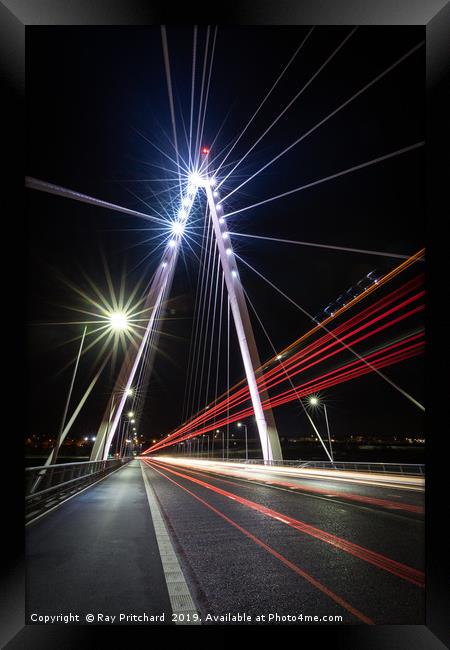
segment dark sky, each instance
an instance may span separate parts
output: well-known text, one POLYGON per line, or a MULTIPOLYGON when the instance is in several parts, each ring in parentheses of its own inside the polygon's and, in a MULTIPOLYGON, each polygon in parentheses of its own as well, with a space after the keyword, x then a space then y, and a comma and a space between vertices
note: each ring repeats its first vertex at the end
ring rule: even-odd
MULTIPOLYGON (((122 182, 126 179, 161 177, 161 156, 138 132, 170 151, 164 132, 172 132, 159 28, 27 28, 28 175, 145 212, 151 210, 127 191, 150 197, 149 184, 122 182)), ((60 371, 76 354, 77 342, 65 343, 80 334, 81 326, 37 325, 75 320, 68 306, 81 306, 79 297, 62 282, 59 273, 78 286, 87 287, 83 272, 106 292, 103 254, 116 287, 124 268, 129 292, 139 280, 150 280, 158 256, 140 264, 152 245, 139 219, 29 190, 28 194, 29 259, 29 370, 32 419, 29 424, 31 433, 54 433, 58 428, 70 379, 70 370, 60 371)), ((229 222, 232 230, 284 238, 409 254, 423 246, 424 152, 420 149, 235 216, 229 222)), ((423 140, 424 136, 424 46, 355 101, 230 198, 224 211, 234 210, 423 140)), ((424 38, 424 27, 361 27, 228 181, 231 190, 424 38)), ((228 112, 227 120, 215 146, 220 149, 239 133, 308 31, 305 27, 219 27, 203 143, 211 142, 228 112)), ((314 315, 373 268, 385 271, 396 265, 394 260, 236 238, 235 250, 314 315)), ((173 319, 166 324, 139 431, 148 438, 167 432, 180 423, 193 312, 197 267, 194 256, 187 254, 187 266, 179 265, 173 287, 173 319)), ((423 433, 422 413, 377 376, 369 376, 330 390, 327 398, 336 433, 423 433)), ((316 28, 289 70, 230 158, 240 158, 350 31, 348 27, 316 28)), ((243 267, 241 277, 277 348, 283 347, 309 329, 311 322, 243 267)), ((174 91, 188 121, 191 83, 192 28, 167 28, 174 91)), ((114 372, 107 372, 73 429, 77 435, 95 433, 114 382, 114 372)), ((422 360, 415 359, 386 370, 386 374, 419 399, 423 399, 422 360)), ((295 435, 307 425, 297 406, 283 407, 277 418, 282 435, 295 435)), ((79 397, 88 383, 94 355, 90 353, 83 359, 74 397, 79 397)), ((255 332, 263 360, 272 352, 256 323, 255 332)), ((232 380, 243 374, 233 341, 232 380)), ((199 30, 199 71, 201 67, 205 28, 199 30)))

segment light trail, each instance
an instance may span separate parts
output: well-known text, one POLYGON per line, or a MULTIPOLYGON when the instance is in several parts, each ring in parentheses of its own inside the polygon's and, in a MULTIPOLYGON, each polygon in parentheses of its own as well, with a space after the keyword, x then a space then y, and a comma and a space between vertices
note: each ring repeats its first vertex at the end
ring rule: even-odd
POLYGON ((347 100, 340 105, 314 126, 307 131, 290 145, 267 163, 224 197, 223 200, 228 199, 232 194, 240 189, 249 182, 256 176, 293 148, 330 119, 385 76, 411 55, 424 45, 425 41, 422 41, 406 53, 385 70, 364 86, 347 100))
MULTIPOLYGON (((340 325, 333 332, 333 336, 329 330, 320 338, 299 351, 285 361, 281 370, 279 363, 256 380, 259 386, 262 380, 267 386, 268 381, 281 376, 283 372, 292 371, 293 366, 298 366, 299 360, 303 359, 302 364, 307 356, 319 348, 322 353, 325 343, 329 342, 333 337, 341 336, 346 331, 370 317, 373 321, 375 314, 379 313, 381 309, 385 309, 395 301, 405 297, 411 291, 415 290, 423 280, 423 276, 417 276, 375 303, 354 316, 340 325)), ((178 436, 184 431, 198 425, 214 415, 215 418, 223 409, 226 402, 228 408, 236 405, 236 401, 241 398, 239 404, 248 399, 248 387, 244 386, 241 390, 235 391, 231 400, 228 392, 222 396, 222 402, 216 403, 214 407, 204 411, 195 418, 184 425, 170 436, 168 440, 172 440, 174 436, 178 436)), ((336 341, 330 345, 336 346, 336 341)), ((334 352, 340 352, 340 348, 334 352)), ((394 313, 391 308, 390 314, 394 313)))
POLYGON ((365 624, 373 625, 374 623, 371 619, 361 612, 320 582, 315 578, 282 555, 240 525, 204 499, 168 476, 159 470, 151 463, 144 461, 152 469, 194 498, 237 529, 254 542, 293 571, 346 610, 365 624))
MULTIPOLYGON (((298 399, 304 413, 309 421, 325 452, 330 461, 333 461, 332 457, 321 436, 315 423, 300 397, 298 399)), ((276 355, 276 349, 255 307, 248 294, 244 289, 245 296, 253 311, 275 355, 276 355)), ((295 388, 291 377, 285 367, 283 360, 281 358, 280 363, 280 367, 282 368, 283 372, 293 388, 295 388)), ((267 380, 267 372, 264 376, 264 386, 266 390, 268 389, 267 380)))
MULTIPOLYGON (((263 275, 247 262, 237 255, 235 254, 236 257, 263 279, 271 286, 298 308, 307 316, 312 319, 312 315, 294 301, 263 275)), ((374 371, 401 394, 418 407, 420 410, 425 411, 424 406, 389 378, 378 370, 374 371)), ((323 323, 318 325, 330 334, 331 332, 323 323)), ((359 358, 362 358, 351 348, 344 344, 353 354, 359 358)))
POLYGON ((159 467, 172 474, 196 484, 226 498, 231 498, 239 504, 285 524, 306 535, 310 536, 377 567, 417 586, 423 588, 425 584, 425 577, 423 572, 379 553, 366 548, 299 520, 225 490, 206 482, 170 468, 165 464, 152 459, 152 461, 144 460, 150 467, 159 467))
MULTIPOLYGON (((326 496, 330 498, 372 506, 380 507, 389 510, 400 510, 416 514, 423 515, 425 511, 422 506, 381 498, 362 495, 344 491, 337 491, 333 488, 322 488, 314 485, 304 484, 292 481, 267 479, 266 477, 248 471, 249 466, 245 464, 245 469, 238 469, 226 467, 219 461, 204 461, 199 459, 195 460, 181 458, 163 457, 151 459, 158 462, 180 466, 190 473, 208 478, 239 487, 243 487, 241 483, 219 477, 225 476, 245 482, 256 491, 261 485, 269 487, 280 487, 285 489, 294 490, 298 493, 313 496, 317 495, 321 497, 326 496)), ((274 468, 262 465, 263 469, 269 471, 274 468)), ((392 485, 388 484, 387 489, 392 489, 392 485)), ((366 485, 374 485, 369 480, 366 485)))
MULTIPOLYGON (((380 288, 409 268, 425 254, 425 249, 421 249, 409 258, 379 279, 378 283, 371 286, 363 292, 352 299, 345 305, 339 309, 332 315, 325 319, 321 324, 328 324, 332 322, 345 312, 373 293, 380 290, 380 288)), ((320 325, 316 325, 311 329, 285 348, 275 356, 266 361, 256 372, 261 373, 269 366, 275 363, 278 365, 278 356, 285 357, 293 348, 298 346, 321 329, 320 325)), ((413 288, 418 286, 417 282, 423 281, 423 276, 418 276, 390 294, 391 297, 405 295, 403 292, 407 287, 413 288)), ((336 332, 344 331, 340 328, 347 323, 353 323, 360 316, 371 313, 372 307, 368 307, 345 323, 337 328, 336 332)), ((244 384, 246 380, 239 380, 230 390, 234 391, 244 384)), ((225 392, 212 403, 215 404, 221 399, 225 398, 228 393, 225 392)), ((383 299, 375 304, 381 308, 382 302, 387 299, 383 299)))
MULTIPOLYGON (((343 373, 327 379, 323 378, 333 373, 327 373, 323 376, 316 379, 316 383, 307 382, 307 387, 303 389, 303 385, 295 386, 293 390, 274 397, 271 401, 263 402, 263 409, 274 408, 314 393, 328 389, 333 386, 355 379, 371 372, 365 365, 360 367, 343 373)), ((151 453, 173 445, 188 439, 196 437, 211 431, 216 427, 221 427, 253 415, 253 411, 251 407, 247 407, 231 416, 216 422, 213 424, 205 425, 200 429, 194 427, 193 433, 176 433, 177 437, 166 442, 164 439, 143 452, 143 454, 151 453)), ((373 363, 373 367, 383 367, 395 364, 409 359, 423 353, 423 347, 415 346, 416 349, 404 352, 400 350, 393 354, 387 355, 378 359, 373 363)), ((241 400, 247 403, 248 400, 241 400)))
POLYGON ((93 197, 65 188, 31 177, 25 176, 25 186, 31 189, 37 190, 86 203, 111 210, 157 222, 161 224, 166 224, 167 222, 157 217, 133 210, 93 197))
MULTIPOLYGON (((351 380, 370 372, 375 368, 387 366, 405 360, 423 352, 423 343, 407 346, 408 340, 402 340, 403 348, 399 349, 399 343, 393 344, 366 356, 373 359, 371 364, 365 364, 358 361, 354 361, 297 386, 292 389, 279 394, 262 403, 264 409, 275 407, 320 391, 343 382, 351 380), (388 349, 392 349, 397 346, 396 351, 380 356, 388 349)), ((252 415, 252 408, 248 407, 212 424, 206 424, 215 411, 217 415, 226 411, 226 399, 214 409, 209 410, 207 416, 203 415, 189 423, 158 443, 153 445, 143 452, 144 454, 156 451, 184 440, 209 432, 214 428, 224 426, 228 423, 236 421, 252 415), (199 425, 204 427, 198 429, 199 425)), ((244 395, 239 401, 234 403, 234 408, 249 401, 248 396, 244 395)))
MULTIPOLYGON (((358 28, 356 25, 350 32, 307 82, 304 85, 301 89, 287 105, 283 110, 256 141, 232 169, 221 181, 218 186, 219 187, 224 183, 233 172, 246 158, 249 154, 281 118, 293 104, 309 86, 312 82, 341 49, 358 28)), ((224 200, 233 194, 238 189, 255 176, 258 172, 223 198, 224 200)))
MULTIPOLYGON (((232 216, 276 200, 318 185, 359 170, 409 152, 424 146, 425 142, 421 141, 411 145, 407 146, 389 153, 340 171, 317 180, 305 184, 296 188, 263 200, 245 207, 229 212, 224 215, 225 218, 232 216)), ((226 200, 223 197, 222 201, 226 200)))
MULTIPOLYGON (((403 259, 409 259, 410 255, 406 255, 381 251, 376 251, 325 244, 314 243, 301 241, 277 238, 252 234, 230 231, 229 234, 233 236, 243 237, 253 239, 267 240, 268 241, 313 247, 340 251, 349 252, 394 258, 403 259)), ((420 258, 421 262, 424 258, 420 258)))

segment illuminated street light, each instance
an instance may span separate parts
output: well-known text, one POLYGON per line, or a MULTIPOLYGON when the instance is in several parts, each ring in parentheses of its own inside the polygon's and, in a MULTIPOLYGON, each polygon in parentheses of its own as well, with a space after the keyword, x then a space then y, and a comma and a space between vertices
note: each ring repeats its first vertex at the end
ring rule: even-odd
POLYGON ((133 418, 134 416, 134 412, 130 411, 129 410, 128 414, 127 414, 129 418, 133 418))
MULTIPOLYGON (((334 458, 333 454, 331 437, 329 423, 326 406, 323 402, 323 406, 326 423, 329 442, 331 461, 334 462, 334 458)), ((310 396, 309 401, 310 405, 315 406, 319 406, 320 402, 319 398, 315 396, 310 396)))
POLYGON ((246 452, 245 456, 247 462, 248 460, 248 444, 247 429, 247 425, 242 423, 243 422, 238 422, 237 425, 238 428, 240 428, 244 427, 245 429, 245 448, 246 452))
POLYGON ((126 390, 126 395, 128 396, 132 396, 133 394, 133 387, 132 389, 131 387, 126 390))
POLYGON ((126 314, 122 312, 114 312, 109 315, 109 321, 111 329, 118 331, 122 331, 128 329, 128 319, 126 314))

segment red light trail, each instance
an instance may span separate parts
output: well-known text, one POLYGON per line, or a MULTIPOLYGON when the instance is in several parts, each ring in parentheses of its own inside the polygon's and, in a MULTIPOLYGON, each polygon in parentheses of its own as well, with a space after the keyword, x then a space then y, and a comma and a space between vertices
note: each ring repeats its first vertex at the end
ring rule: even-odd
POLYGON ((144 460, 151 468, 159 467, 172 474, 189 481, 234 501, 244 506, 285 524, 303 533, 337 548, 394 575, 419 587, 424 587, 425 577, 423 572, 376 552, 322 530, 316 527, 257 503, 196 478, 171 469, 165 464, 155 460, 150 461, 144 460))
POLYGON ((156 472, 194 498, 207 508, 229 523, 283 564, 312 585, 365 624, 374 625, 374 621, 368 617, 311 575, 261 540, 218 509, 196 494, 176 481, 157 469, 154 465, 148 461, 144 461, 156 472))
MULTIPOLYGON (((424 309, 424 303, 413 305, 425 296, 424 289, 418 290, 423 281, 423 275, 419 275, 347 320, 298 351, 293 353, 289 358, 267 370, 256 379, 260 389, 271 389, 318 365, 357 344, 394 326, 424 309)), ((267 410, 341 383, 351 380, 378 369, 406 360, 424 352, 423 330, 421 330, 405 338, 382 345, 379 349, 362 355, 357 355, 357 360, 349 362, 280 393, 263 402, 263 408, 267 410)), ((143 453, 150 453, 206 433, 253 414, 251 407, 234 410, 249 401, 249 388, 245 385, 202 411, 190 421, 181 426, 169 436, 148 448, 143 453), (235 411, 225 418, 219 419, 231 410, 235 411)))

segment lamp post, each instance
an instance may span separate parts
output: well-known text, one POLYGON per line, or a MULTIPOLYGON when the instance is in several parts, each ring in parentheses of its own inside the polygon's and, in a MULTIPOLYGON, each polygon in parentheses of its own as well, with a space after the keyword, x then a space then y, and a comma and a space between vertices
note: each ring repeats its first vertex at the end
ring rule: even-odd
POLYGON ((247 425, 242 423, 243 422, 238 422, 237 425, 238 428, 244 427, 245 431, 245 456, 247 462, 248 460, 248 442, 247 429, 247 425))
POLYGON ((65 407, 63 417, 61 423, 59 432, 55 442, 55 445, 51 455, 49 464, 52 465, 56 464, 58 453, 62 442, 62 438, 67 416, 70 401, 76 376, 83 347, 86 335, 87 329, 87 325, 86 325, 83 332, 75 365, 73 374, 65 407))
MULTIPOLYGON (((329 423, 326 406, 325 403, 322 403, 326 422, 329 445, 330 451, 331 461, 334 462, 334 458, 333 454, 331 437, 329 423)), ((320 405, 320 401, 317 396, 312 396, 309 400, 309 402, 312 406, 316 406, 320 405)))

